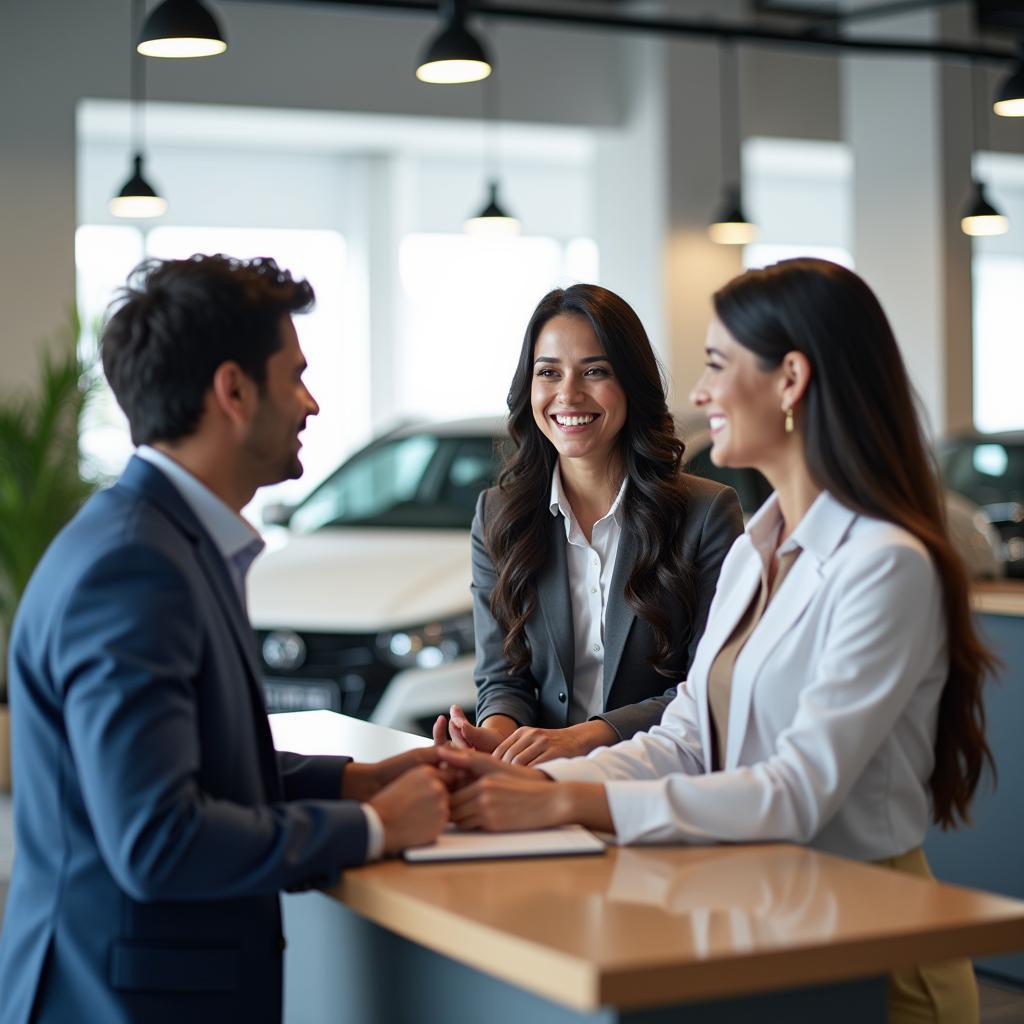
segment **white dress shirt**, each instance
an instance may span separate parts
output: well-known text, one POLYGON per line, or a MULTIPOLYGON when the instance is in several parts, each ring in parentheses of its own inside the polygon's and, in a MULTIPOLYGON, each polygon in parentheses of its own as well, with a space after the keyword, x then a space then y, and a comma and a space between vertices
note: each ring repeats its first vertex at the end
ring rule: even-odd
POLYGON ((803 551, 736 660, 723 771, 711 773, 707 673, 712 661, 732 632, 759 584, 766 554, 764 538, 775 532, 782 517, 774 495, 730 549, 689 675, 658 726, 627 741, 580 758, 551 761, 542 769, 553 778, 604 781, 612 817, 622 842, 795 841, 858 859, 877 860, 901 854, 921 844, 931 815, 927 782, 932 772, 939 702, 949 669, 942 587, 930 556, 917 539, 891 523, 858 515, 823 491, 783 546, 798 545, 803 551))
POLYGON ((581 723, 604 711, 604 629, 609 592, 621 535, 621 506, 627 482, 625 478, 609 511, 594 524, 589 543, 566 497, 557 461, 552 476, 550 511, 553 516, 562 515, 567 539, 566 553, 574 632, 574 665, 572 699, 568 717, 570 724, 581 723))
MULTIPOLYGON (((161 471, 176 489, 209 535, 226 562, 243 606, 246 607, 245 590, 246 575, 252 563, 264 547, 264 542, 258 532, 239 514, 232 509, 185 468, 164 453, 147 445, 137 447, 135 454, 161 471)), ((367 861, 379 859, 383 853, 384 839, 383 823, 375 810, 367 804, 361 804, 367 823, 367 861)))

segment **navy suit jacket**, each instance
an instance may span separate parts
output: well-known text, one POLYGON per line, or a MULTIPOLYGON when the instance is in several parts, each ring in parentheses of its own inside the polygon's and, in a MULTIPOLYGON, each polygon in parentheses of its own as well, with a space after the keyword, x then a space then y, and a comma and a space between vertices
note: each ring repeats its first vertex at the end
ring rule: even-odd
POLYGON ((175 488, 157 468, 135 457, 116 486, 94 496, 52 544, 27 588, 16 619, 9 655, 16 855, 0 941, 0 1024, 46 1021, 147 1022, 278 1022, 281 1014, 282 936, 278 892, 331 884, 343 868, 366 859, 366 820, 358 803, 338 801, 345 758, 275 755, 260 691, 254 637, 220 552, 175 488))

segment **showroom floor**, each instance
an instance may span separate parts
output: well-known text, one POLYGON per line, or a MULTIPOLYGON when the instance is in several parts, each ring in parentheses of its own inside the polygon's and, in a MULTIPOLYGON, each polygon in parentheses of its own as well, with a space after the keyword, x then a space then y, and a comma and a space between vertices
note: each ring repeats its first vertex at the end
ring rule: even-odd
MULTIPOLYGON (((987 979, 980 982, 981 1002, 982 1007, 981 1024, 1024 1024, 1024 990, 1002 985, 987 979)), ((11 797, 0 795, 0 924, 2 924, 2 913, 13 856, 13 827, 11 817, 11 797)))

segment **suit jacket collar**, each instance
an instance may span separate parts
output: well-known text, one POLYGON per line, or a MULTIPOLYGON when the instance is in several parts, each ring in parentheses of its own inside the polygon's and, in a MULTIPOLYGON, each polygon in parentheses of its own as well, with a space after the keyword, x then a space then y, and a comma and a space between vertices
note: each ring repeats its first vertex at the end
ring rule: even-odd
MULTIPOLYGON (((834 498, 829 492, 823 490, 780 549, 798 545, 801 553, 736 660, 729 710, 728 737, 723 768, 736 767, 748 724, 752 698, 760 668, 804 612, 822 581, 824 565, 840 546, 858 515, 834 498)), ((762 565, 753 537, 762 536, 771 528, 772 518, 779 518, 778 499, 774 494, 748 525, 744 542, 747 546, 745 562, 708 634, 709 650, 704 672, 705 681, 701 712, 705 733, 711 727, 706 715, 706 674, 714 658, 731 635, 739 619, 749 605, 761 581, 762 565)))
POLYGON ((538 603, 563 677, 567 701, 571 701, 572 685, 575 670, 573 613, 569 586, 565 531, 562 519, 555 515, 550 521, 548 541, 548 557, 538 577, 537 586, 538 603))

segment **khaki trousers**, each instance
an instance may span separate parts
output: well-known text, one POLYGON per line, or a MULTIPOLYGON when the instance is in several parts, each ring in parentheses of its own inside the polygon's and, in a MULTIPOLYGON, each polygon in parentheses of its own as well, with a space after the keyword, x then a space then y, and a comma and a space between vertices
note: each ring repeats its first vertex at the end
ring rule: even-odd
MULTIPOLYGON (((889 1024, 979 1024, 979 1009, 977 988, 971 961, 963 959, 899 970, 890 974, 888 988, 889 1024)), ((874 862, 878 865, 927 879, 933 878, 923 851, 918 847, 902 855, 874 862)))

